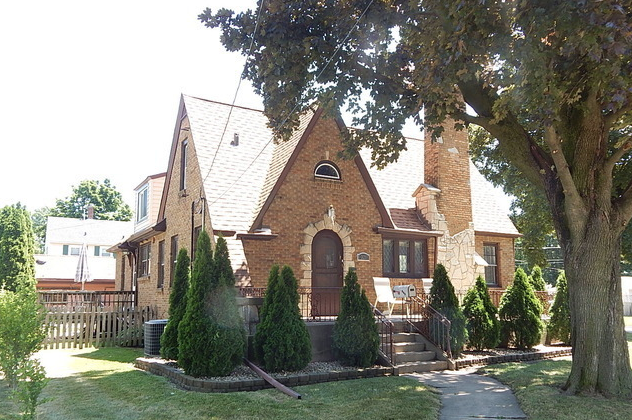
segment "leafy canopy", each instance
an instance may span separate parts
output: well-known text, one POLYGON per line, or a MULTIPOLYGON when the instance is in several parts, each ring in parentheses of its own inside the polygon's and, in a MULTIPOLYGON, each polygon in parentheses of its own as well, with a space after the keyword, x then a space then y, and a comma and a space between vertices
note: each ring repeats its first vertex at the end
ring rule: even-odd
POLYGON ((84 218, 87 214, 87 209, 90 204, 94 207, 94 218, 100 220, 108 220, 127 221, 131 220, 132 212, 129 206, 123 201, 121 193, 111 183, 109 179, 105 179, 103 182, 96 180, 85 180, 80 182, 78 186, 74 187, 71 195, 64 199, 57 199, 55 207, 50 209, 50 216, 74 218, 84 218))

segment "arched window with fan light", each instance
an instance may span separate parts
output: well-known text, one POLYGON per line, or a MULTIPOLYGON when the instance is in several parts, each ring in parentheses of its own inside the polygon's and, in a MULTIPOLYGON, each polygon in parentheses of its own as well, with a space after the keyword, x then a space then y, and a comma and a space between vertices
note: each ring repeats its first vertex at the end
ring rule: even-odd
POLYGON ((333 162, 327 161, 320 161, 316 166, 314 172, 314 177, 316 178, 334 180, 341 180, 341 174, 339 169, 333 162))

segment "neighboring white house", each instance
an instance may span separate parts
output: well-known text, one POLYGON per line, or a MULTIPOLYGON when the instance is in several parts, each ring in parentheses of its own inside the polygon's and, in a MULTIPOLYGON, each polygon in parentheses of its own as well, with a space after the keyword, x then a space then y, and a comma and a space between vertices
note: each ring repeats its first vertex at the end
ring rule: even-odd
POLYGON ((632 276, 622 276, 622 290, 624 310, 624 316, 632 316, 632 276))
POLYGON ((86 283, 85 290, 114 290, 114 283, 116 267, 116 261, 113 254, 106 252, 108 248, 118 243, 133 232, 133 222, 112 221, 89 218, 84 220, 80 219, 56 217, 48 217, 45 244, 45 253, 36 255, 36 276, 38 289, 55 289, 60 290, 81 289, 81 285, 74 282, 80 251, 83 244, 87 245, 88 265, 92 282, 86 283))

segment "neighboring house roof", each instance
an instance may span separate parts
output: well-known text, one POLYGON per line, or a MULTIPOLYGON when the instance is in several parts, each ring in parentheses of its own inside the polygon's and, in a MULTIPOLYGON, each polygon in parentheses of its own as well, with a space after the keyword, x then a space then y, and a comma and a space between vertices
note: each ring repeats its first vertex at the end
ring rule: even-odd
POLYGON ((81 219, 57 217, 49 216, 47 221, 46 238, 46 244, 81 244, 83 243, 97 245, 112 245, 119 242, 133 231, 133 222, 129 221, 117 221, 90 219, 81 219))
MULTIPOLYGON (((36 255, 37 264, 35 264, 36 278, 39 280, 73 280, 76 272, 79 256, 59 255, 36 255)), ((116 268, 115 259, 111 257, 100 257, 88 256, 88 266, 91 274, 94 280, 109 280, 114 281, 116 268)))

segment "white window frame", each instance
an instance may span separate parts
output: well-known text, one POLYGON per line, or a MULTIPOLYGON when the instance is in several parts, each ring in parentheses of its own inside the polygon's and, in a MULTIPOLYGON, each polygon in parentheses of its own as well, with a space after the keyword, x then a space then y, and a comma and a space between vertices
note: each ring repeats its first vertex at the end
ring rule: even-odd
POLYGON ((149 212, 149 190, 147 184, 138 192, 137 197, 137 221, 139 222, 144 220, 148 218, 149 212))
POLYGON ((317 178, 336 180, 341 180, 341 175, 340 171, 334 163, 327 161, 320 161, 316 166, 314 172, 314 177, 317 178), (318 172, 322 167, 327 167, 331 169, 338 175, 334 176, 323 174, 319 174, 318 172))

